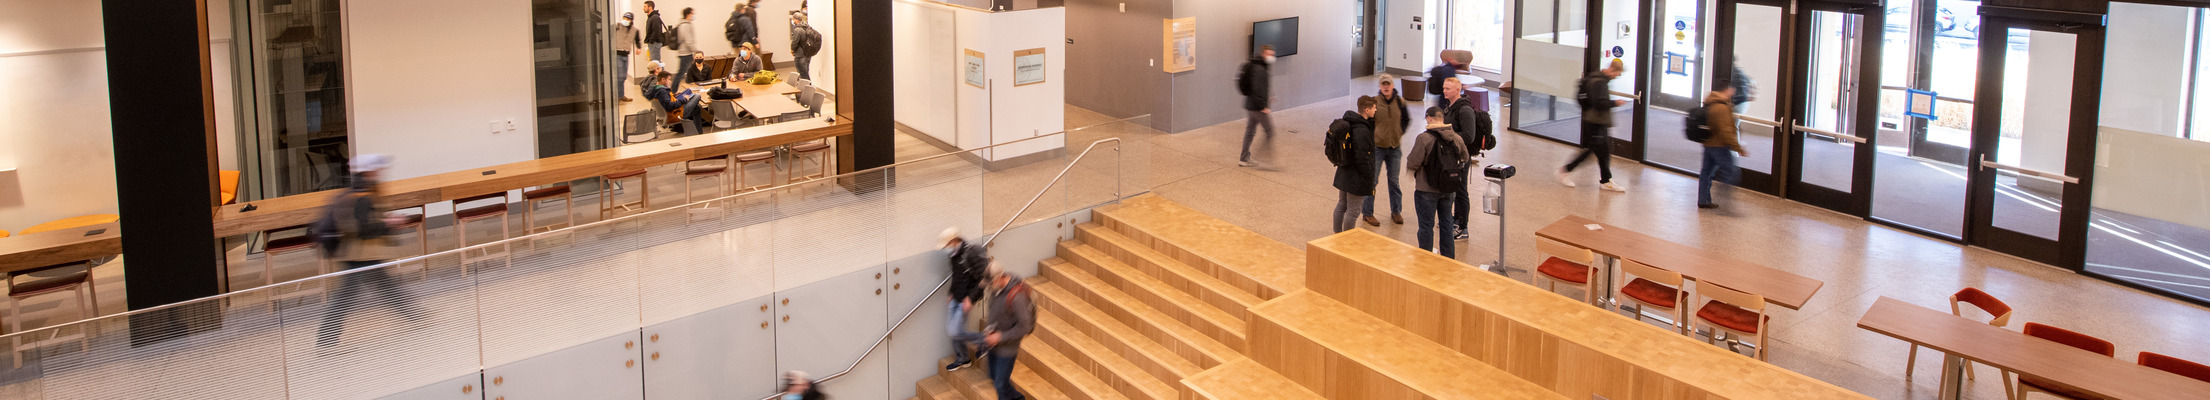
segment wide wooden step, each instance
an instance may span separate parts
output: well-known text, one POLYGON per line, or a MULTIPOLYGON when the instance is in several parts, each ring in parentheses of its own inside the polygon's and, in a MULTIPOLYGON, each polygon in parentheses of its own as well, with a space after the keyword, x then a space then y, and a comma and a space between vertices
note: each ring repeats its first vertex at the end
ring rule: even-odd
POLYGON ((916 383, 916 397, 923 400, 967 400, 967 397, 960 393, 947 379, 945 375, 937 375, 922 380, 916 383))
POLYGON ((1085 368, 1067 357, 1046 343, 1024 341, 1016 364, 1026 366, 1038 376, 1069 398, 1083 400, 1127 400, 1128 398, 1117 391, 1113 387, 1087 372, 1085 368))
POLYGON ((1244 342, 1244 333, 1242 327, 1225 327, 1221 326, 1199 327, 1188 325, 1182 320, 1150 306, 1134 297, 1114 288, 1086 272, 1059 259, 1049 259, 1041 268, 1042 274, 1050 277, 1058 287, 1073 295, 1070 299, 1079 299, 1106 311, 1116 319, 1136 329, 1145 330, 1147 325, 1156 328, 1156 334, 1145 332, 1163 344, 1174 340, 1190 346, 1206 346, 1203 342, 1213 342, 1228 349, 1224 354, 1214 349, 1201 349, 1218 357, 1225 354, 1239 354, 1244 342))
POLYGON ((1076 236, 1079 241, 1180 291, 1195 297, 1232 316, 1240 321, 1248 318, 1247 309, 1263 301, 1260 297, 1180 262, 1152 248, 1139 244, 1128 238, 1093 222, 1078 226, 1076 236))
POLYGON ((1244 319, 1214 307, 1153 277, 1108 256, 1094 248, 1077 242, 1068 241, 1058 244, 1060 257, 1073 266, 1078 267, 1100 281, 1131 296, 1189 326, 1216 337, 1242 331, 1244 319))
POLYGON ((1046 343, 1096 378, 1131 399, 1169 400, 1176 398, 1180 389, 1153 375, 1143 368, 1123 358, 1104 345, 1071 328, 1062 320, 1047 311, 1042 311, 1037 314, 1037 329, 1028 337, 1034 341, 1024 341, 1024 346, 1030 343, 1046 343))
POLYGON ((1053 307, 1039 307, 1039 326, 1049 322, 1056 329, 1078 332, 1103 346, 1112 353, 1136 365, 1151 376, 1169 384, 1204 370, 1164 346, 1158 344, 1085 304, 1080 304, 1089 313, 1087 317, 1052 310, 1053 307), (1085 318, 1098 318, 1102 320, 1094 320, 1085 318), (1049 313, 1049 318, 1041 317, 1049 313))
POLYGON ((1323 400, 1321 396, 1252 360, 1246 359, 1223 365, 1189 377, 1183 381, 1188 389, 1187 393, 1198 399, 1229 400, 1254 399, 1297 400, 1323 400))
MULTIPOLYGON (((987 357, 982 357, 971 364, 957 371, 944 372, 937 375, 945 378, 947 383, 953 388, 954 392, 967 399, 974 400, 995 400, 996 396, 988 374, 987 357)), ((942 365, 949 363, 949 357, 938 362, 940 372, 942 365)))
POLYGON ((1419 336, 1312 291, 1300 291, 1279 297, 1252 309, 1253 344, 1249 353, 1253 360, 1330 399, 1419 398, 1458 399, 1566 399, 1566 397, 1419 336))
POLYGON ((1304 273, 1303 253, 1294 247, 1186 207, 1154 194, 1147 194, 1125 200, 1120 203, 1095 209, 1092 217, 1102 226, 1249 293, 1269 299, 1303 287, 1304 273))
MULTIPOLYGON (((1200 339, 1187 344, 1168 329, 1146 323, 1129 323, 1061 288, 1053 287, 1051 291, 1036 291, 1038 309, 1050 311, 1075 328, 1106 344, 1126 347, 1122 354, 1132 361, 1141 358, 1160 365, 1173 375, 1186 377, 1229 360, 1243 358, 1240 353, 1192 331, 1187 332, 1188 336, 1200 339)), ((1044 285, 1031 285, 1032 290, 1044 285)), ((1117 310, 1118 306, 1108 305, 1117 310)))
POLYGON ((1017 363, 1011 375, 1016 387, 1027 397, 1031 399, 1048 400, 1070 400, 1075 399, 1061 391, 1048 380, 1038 375, 1031 367, 1017 363))
MULTIPOLYGON (((988 375, 987 361, 977 361, 976 363, 959 371, 943 373, 921 381, 919 394, 921 399, 929 399, 931 394, 935 394, 935 400, 996 399, 994 386, 988 375), (930 386, 931 379, 936 381, 935 387, 930 386)), ((1037 375, 1025 366, 1017 362, 1012 376, 1015 386, 1030 398, 1048 400, 1070 400, 1071 398, 1058 390, 1048 381, 1037 375)), ((949 356, 938 361, 939 368, 951 361, 949 356)))

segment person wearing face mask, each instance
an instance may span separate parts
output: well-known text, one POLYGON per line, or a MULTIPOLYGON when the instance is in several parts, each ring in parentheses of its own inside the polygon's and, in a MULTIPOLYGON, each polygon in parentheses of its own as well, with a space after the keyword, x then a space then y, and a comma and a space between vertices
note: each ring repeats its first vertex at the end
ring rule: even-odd
POLYGON ((1274 134, 1270 105, 1271 100, 1270 69, 1275 60, 1275 49, 1270 45, 1262 45, 1254 57, 1243 66, 1237 81, 1239 91, 1245 97, 1244 108, 1247 112, 1247 121, 1238 165, 1242 167, 1256 167, 1251 148, 1260 127, 1263 126, 1266 139, 1270 142, 1274 134))
POLYGON ((624 13, 621 22, 614 30, 615 51, 617 56, 617 62, 615 68, 617 72, 616 89, 621 102, 629 102, 633 101, 624 85, 628 81, 629 72, 632 67, 630 63, 630 55, 642 47, 641 35, 634 25, 634 15, 630 13, 624 13))
POLYGON ((807 23, 808 14, 805 10, 805 3, 801 2, 801 9, 791 14, 791 50, 794 57, 794 68, 801 79, 812 80, 810 64, 813 57, 820 52, 822 45, 822 35, 807 23))
POLYGON ((829 397, 819 389, 816 381, 808 378, 806 372, 793 370, 785 373, 783 377, 783 386, 782 393, 777 399, 784 400, 824 400, 829 397))
POLYGON ((941 250, 948 259, 951 271, 948 293, 950 297, 947 314, 946 331, 954 346, 955 360, 943 368, 948 372, 966 367, 974 359, 968 345, 978 345, 983 337, 967 328, 967 316, 975 305, 980 302, 983 295, 982 281, 985 271, 990 263, 986 248, 978 244, 973 244, 964 239, 957 228, 946 228, 940 236, 941 250))
POLYGON ((733 60, 730 73, 734 80, 740 81, 748 80, 761 70, 761 58, 757 56, 757 52, 750 43, 737 47, 737 57, 733 60))

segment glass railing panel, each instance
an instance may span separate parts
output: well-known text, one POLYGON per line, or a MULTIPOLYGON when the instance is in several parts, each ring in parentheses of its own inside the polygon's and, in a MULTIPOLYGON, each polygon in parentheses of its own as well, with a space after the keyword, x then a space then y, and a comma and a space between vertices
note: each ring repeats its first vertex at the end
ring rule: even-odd
POLYGON ((263 289, 272 292, 285 292, 285 286, 299 286, 306 289, 278 294, 273 302, 248 306, 257 308, 276 307, 282 317, 282 345, 288 397, 304 399, 342 398, 397 389, 420 387, 474 372, 481 367, 477 277, 462 272, 459 254, 445 254, 399 263, 387 267, 356 270, 340 275, 324 276, 263 289))

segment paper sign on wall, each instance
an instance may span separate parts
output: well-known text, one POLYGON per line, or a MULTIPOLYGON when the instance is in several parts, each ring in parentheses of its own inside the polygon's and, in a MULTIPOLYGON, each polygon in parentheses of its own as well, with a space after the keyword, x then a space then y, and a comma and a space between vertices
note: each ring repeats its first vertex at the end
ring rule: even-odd
POLYGON ((986 88, 987 79, 985 73, 984 53, 970 49, 965 49, 965 65, 963 69, 964 77, 964 81, 968 84, 980 88, 986 88))
POLYGON ((1174 73, 1194 70, 1195 64, 1196 26, 1193 18, 1164 19, 1165 62, 1162 66, 1165 72, 1174 73))
POLYGON ((1934 113, 1937 96, 1935 92, 1912 89, 1906 89, 1906 103, 1905 112, 1907 116, 1931 120, 1939 119, 1934 113))
POLYGON ((1015 52, 1015 86, 1020 86, 1044 82, 1046 78, 1046 57, 1044 48, 1036 48, 1034 49, 1020 50, 1015 52))

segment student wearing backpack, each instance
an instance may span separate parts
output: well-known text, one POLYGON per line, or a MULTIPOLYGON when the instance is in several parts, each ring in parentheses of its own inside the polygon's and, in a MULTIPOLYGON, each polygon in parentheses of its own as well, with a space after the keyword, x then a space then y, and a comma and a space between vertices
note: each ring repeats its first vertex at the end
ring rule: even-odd
POLYGON ((757 44, 758 26, 755 13, 750 10, 750 4, 738 4, 725 24, 725 39, 729 41, 732 48, 739 48, 748 43, 757 44))
POLYGON ((1562 167, 1558 173, 1558 180, 1566 187, 1576 187, 1571 178, 1571 172, 1584 161, 1593 156, 1600 170, 1600 186, 1604 191, 1625 192, 1624 188, 1613 183, 1610 165, 1610 129, 1613 124, 1614 107, 1626 105, 1625 101, 1611 99, 1609 82, 1625 72, 1622 60, 1614 59, 1607 68, 1592 72, 1580 81, 1578 101, 1583 110, 1582 116, 1580 145, 1583 149, 1573 160, 1562 167))
POLYGON ((646 56, 650 61, 661 62, 665 60, 661 58, 661 51, 668 38, 665 37, 666 26, 657 12, 654 1, 646 1, 643 5, 643 10, 646 15, 646 22, 643 41, 648 47, 646 56))
MULTIPOLYGON (((1383 73, 1380 80, 1376 111, 1371 118, 1374 125, 1374 153, 1376 172, 1386 176, 1392 221, 1400 226, 1404 221, 1401 214, 1402 204, 1402 192, 1400 188, 1398 171, 1402 164, 1402 138, 1415 120, 1407 112, 1407 102, 1394 87, 1395 77, 1383 73)), ((1371 226, 1379 226, 1380 222, 1375 215, 1375 203, 1380 196, 1378 188, 1373 196, 1367 197, 1362 205, 1363 221, 1371 226)))
MULTIPOLYGON (((1444 82, 1443 106, 1445 111, 1445 120, 1465 143, 1472 156, 1479 156, 1485 151, 1493 148, 1496 142, 1492 129, 1492 121, 1488 115, 1474 107, 1470 99, 1466 97, 1463 85, 1457 78, 1446 78, 1444 82)), ((1454 195, 1453 212, 1455 228, 1452 240, 1466 240, 1470 238, 1466 226, 1470 217, 1470 195, 1462 184, 1454 195)))
POLYGON ((1262 45, 1257 54, 1243 66, 1237 80, 1238 91, 1244 96, 1244 108, 1247 112, 1247 122, 1238 165, 1242 167, 1255 167, 1252 156, 1251 146, 1260 126, 1263 125, 1265 134, 1269 141, 1274 135, 1274 127, 1270 115, 1271 88, 1270 83, 1270 67, 1275 59, 1275 49, 1270 45, 1262 45))
MULTIPOLYGON (((686 7, 681 11, 681 21, 673 28, 674 34, 670 44, 674 51, 679 57, 678 66, 690 66, 700 52, 696 46, 696 29, 692 22, 694 14, 694 9, 686 7)), ((674 81, 674 87, 679 87, 693 79, 703 80, 708 77, 692 77, 687 75, 687 67, 677 69, 674 81)))
POLYGON ((1703 142, 1704 149, 1699 177, 1698 208, 1717 208, 1711 193, 1713 180, 1721 180, 1733 185, 1740 175, 1736 163, 1736 154, 1746 157, 1748 153, 1738 140, 1735 119, 1734 100, 1739 88, 1731 84, 1721 84, 1704 99, 1705 124, 1710 134, 1703 142))
POLYGON ((822 39, 821 34, 807 23, 808 13, 803 11, 803 1, 801 11, 791 13, 791 50, 794 57, 794 67, 800 78, 810 81, 814 79, 810 74, 810 64, 813 57, 820 52, 822 45, 822 39))
POLYGON ((1347 111, 1338 122, 1343 128, 1330 130, 1325 141, 1330 161, 1335 165, 1334 187, 1340 191, 1338 202, 1333 213, 1333 230, 1338 233, 1356 228, 1362 206, 1374 193, 1377 172, 1375 166, 1374 124, 1371 118, 1378 110, 1378 101, 1372 96, 1362 96, 1357 101, 1357 111, 1347 111))
POLYGON ((1463 190, 1471 163, 1467 148, 1454 129, 1444 122, 1444 112, 1442 107, 1431 107, 1426 110, 1427 129, 1415 139, 1414 146, 1408 154, 1406 168, 1413 176, 1416 183, 1414 202, 1418 225, 1418 245, 1424 250, 1435 250, 1439 241, 1439 255, 1455 258, 1452 205, 1456 193, 1463 190))
MULTIPOLYGON (((348 190, 338 195, 310 228, 326 258, 341 261, 345 270, 374 266, 403 254, 389 238, 389 227, 404 222, 400 216, 379 212, 375 203, 380 172, 390 165, 390 157, 378 154, 363 154, 348 161, 352 174, 348 190)), ((357 304, 372 304, 393 308, 407 321, 421 321, 426 313, 400 293, 392 278, 386 275, 386 271, 365 271, 338 277, 331 300, 357 304)), ((318 349, 334 346, 342 334, 344 321, 349 312, 361 307, 333 307, 324 314, 316 342, 318 349)))

